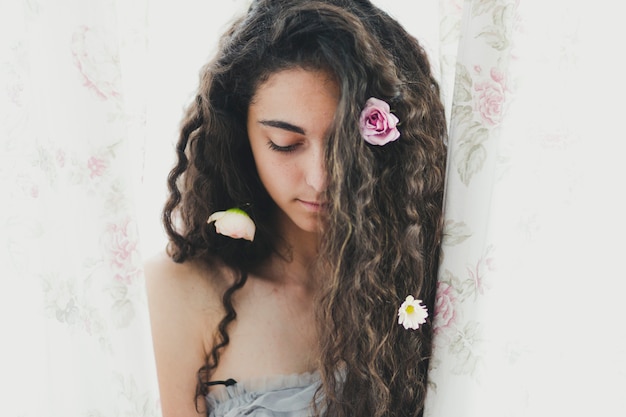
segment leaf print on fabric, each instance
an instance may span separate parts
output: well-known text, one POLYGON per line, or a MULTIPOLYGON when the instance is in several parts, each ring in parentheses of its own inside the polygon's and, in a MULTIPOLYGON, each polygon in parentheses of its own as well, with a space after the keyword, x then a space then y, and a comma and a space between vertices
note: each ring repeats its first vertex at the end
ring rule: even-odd
POLYGON ((45 306, 44 310, 49 318, 53 318, 62 323, 73 325, 79 322, 81 313, 77 305, 77 293, 75 287, 72 282, 58 279, 60 277, 51 277, 45 282, 44 288, 45 306))
POLYGON ((463 375, 475 375, 482 356, 480 346, 483 341, 482 334, 482 329, 480 323, 473 321, 469 321, 463 329, 456 332, 449 346, 449 350, 455 361, 452 370, 453 373, 463 375))
POLYGON ((498 4, 498 0, 477 0, 472 2, 471 7, 472 5, 472 16, 475 17, 488 13, 498 4))
POLYGON ((478 36, 484 39, 486 43, 495 49, 501 51, 506 49, 509 45, 505 32, 501 27, 493 26, 480 33, 478 36))
POLYGON ((477 111, 475 96, 476 92, 470 72, 464 65, 457 65, 454 98, 454 104, 452 108, 452 119, 454 135, 459 143, 453 151, 454 164, 463 184, 468 185, 474 175, 482 169, 487 156, 486 150, 482 144, 490 136, 487 128, 483 127, 481 121, 474 121, 477 111))
POLYGON ((493 24, 485 27, 477 36, 485 41, 486 44, 499 51, 505 51, 511 47, 510 33, 513 26, 513 21, 515 17, 515 5, 509 3, 507 4, 497 4, 491 11, 492 19, 493 24))
POLYGON ((119 282, 113 284, 107 289, 113 300, 111 307, 111 320, 116 328, 124 328, 129 326, 135 317, 135 307, 130 298, 129 287, 119 282))
POLYGON ((464 185, 468 185, 474 175, 481 171, 487 157, 487 152, 482 143, 489 138, 489 131, 479 123, 475 123, 466 129, 462 139, 458 144, 454 155, 457 171, 464 185))
MULTIPOLYGON (((42 278, 42 286, 44 297, 44 312, 47 317, 67 326, 74 331, 78 331, 97 338, 107 346, 109 341, 103 335, 106 330, 106 324, 93 302, 88 301, 88 288, 79 287, 74 279, 63 279, 59 276, 55 274, 50 274, 42 278)), ((88 278, 84 282, 88 283, 88 278)))
POLYGON ((132 416, 156 416, 159 405, 158 399, 154 398, 151 391, 148 391, 139 386, 133 376, 129 374, 122 374, 116 372, 113 379, 113 383, 117 389, 118 393, 118 403, 119 415, 132 416))
POLYGON ((75 324, 78 319, 79 310, 78 309, 75 298, 71 297, 64 304, 59 305, 58 300, 55 303, 55 316, 58 321, 64 323, 71 324, 69 325, 75 324))
POLYGON ((450 43, 457 42, 460 34, 460 24, 461 22, 459 16, 450 14, 445 14, 440 23, 440 40, 442 44, 446 44, 450 43))
POLYGON ((455 221, 451 219, 445 220, 444 230, 444 234, 442 242, 442 246, 452 246, 457 245, 463 242, 472 236, 472 232, 464 221, 455 221))
POLYGON ((471 123, 474 116, 474 110, 472 105, 468 103, 464 105, 454 105, 452 108, 452 116, 454 120, 454 124, 458 126, 467 125, 471 123))
POLYGON ((473 82, 470 74, 466 67, 459 62, 456 67, 455 83, 455 87, 453 100, 454 102, 454 106, 471 101, 472 97, 472 86, 473 82))

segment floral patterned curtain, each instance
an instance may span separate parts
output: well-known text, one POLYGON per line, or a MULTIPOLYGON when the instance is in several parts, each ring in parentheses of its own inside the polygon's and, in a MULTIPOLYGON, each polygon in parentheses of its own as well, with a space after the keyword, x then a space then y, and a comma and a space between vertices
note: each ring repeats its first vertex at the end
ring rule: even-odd
POLYGON ((540 2, 517 0, 440 1, 440 60, 450 116, 449 161, 446 201, 446 225, 435 322, 435 346, 426 416, 626 416, 626 328, 621 321, 626 315, 626 305, 620 301, 626 276, 623 264, 626 203, 623 184, 626 172, 622 159, 625 148, 621 113, 626 90, 620 44, 626 37, 626 30, 612 3, 563 0, 540 2))
MULTIPOLYGON (((426 415, 432 417, 593 415, 626 416, 626 327, 620 321, 626 314, 620 295, 625 286, 621 261, 626 225, 622 158, 625 138, 620 125, 626 88, 617 40, 626 39, 626 30, 613 3, 558 0, 539 2, 508 0, 377 0, 377 4, 396 17, 424 43, 441 84, 450 127, 445 239, 435 320, 435 347, 426 415)), ((3 198, 0 208, 0 326, 2 337, 0 382, 5 389, 0 414, 10 416, 160 416, 141 261, 163 247, 165 240, 158 224, 166 173, 173 159, 172 147, 181 114, 196 85, 199 68, 214 50, 217 36, 248 0, 221 1, 218 9, 197 0, 173 2, 105 0, 7 0, 0 3, 0 179, 3 198)))
POLYGON ((159 410, 142 271, 135 196, 141 181, 142 150, 145 144, 145 105, 142 101, 142 73, 146 68, 145 2, 137 1, 132 4, 110 1, 8 1, 0 4, 0 181, 3 196, 0 208, 0 233, 3 245, 0 255, 0 318, 2 333, 0 380, 3 390, 0 414, 10 416, 154 416, 159 410))

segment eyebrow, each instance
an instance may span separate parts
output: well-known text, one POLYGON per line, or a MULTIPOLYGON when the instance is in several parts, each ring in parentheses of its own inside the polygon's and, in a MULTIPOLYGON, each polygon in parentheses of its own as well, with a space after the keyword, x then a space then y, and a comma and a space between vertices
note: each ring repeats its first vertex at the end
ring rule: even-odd
POLYGON ((287 122, 276 120, 261 120, 257 123, 267 126, 277 128, 288 131, 300 134, 305 135, 305 130, 300 127, 287 122))

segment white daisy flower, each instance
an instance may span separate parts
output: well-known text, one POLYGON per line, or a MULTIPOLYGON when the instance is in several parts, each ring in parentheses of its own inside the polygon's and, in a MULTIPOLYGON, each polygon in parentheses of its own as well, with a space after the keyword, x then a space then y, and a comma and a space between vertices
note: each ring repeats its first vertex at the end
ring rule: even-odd
POLYGON ((405 329, 409 329, 417 330, 421 324, 425 323, 428 316, 427 308, 421 304, 423 300, 416 299, 409 294, 399 309, 398 314, 398 323, 403 325, 405 329))

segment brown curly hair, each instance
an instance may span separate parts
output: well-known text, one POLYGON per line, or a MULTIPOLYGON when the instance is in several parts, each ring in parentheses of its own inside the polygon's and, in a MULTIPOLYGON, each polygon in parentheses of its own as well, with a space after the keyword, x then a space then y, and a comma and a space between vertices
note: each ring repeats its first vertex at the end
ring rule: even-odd
POLYGON ((175 261, 219 259, 239 273, 239 277, 222 298, 226 313, 219 326, 217 339, 204 367, 198 371, 198 397, 207 394, 207 383, 219 360, 220 352, 229 343, 228 326, 237 317, 231 301, 233 293, 245 284, 248 272, 269 256, 277 245, 270 221, 275 206, 258 177, 245 129, 248 106, 258 86, 275 72, 296 67, 328 71, 335 76, 340 88, 340 99, 325 150, 327 182, 324 199, 328 203, 319 250, 319 267, 325 277, 316 308, 321 353, 320 370, 322 383, 317 395, 329 416, 420 416, 423 410, 432 332, 430 321, 416 331, 408 331, 397 324, 397 308, 409 293, 423 300, 429 311, 433 312, 442 224, 442 211, 446 153, 445 145, 446 123, 438 88, 422 46, 395 20, 366 0, 262 0, 253 2, 247 13, 230 27, 221 40, 217 56, 202 71, 198 94, 186 113, 177 147, 178 161, 168 177, 170 195, 162 215, 170 243, 167 251, 175 261), (360 136, 358 122, 361 110, 369 96, 386 100, 400 120, 401 139, 382 147, 367 145, 360 136), (220 236, 206 220, 212 212, 244 205, 258 227, 254 243, 220 236), (342 378, 336 379, 338 368, 343 370, 342 378))

